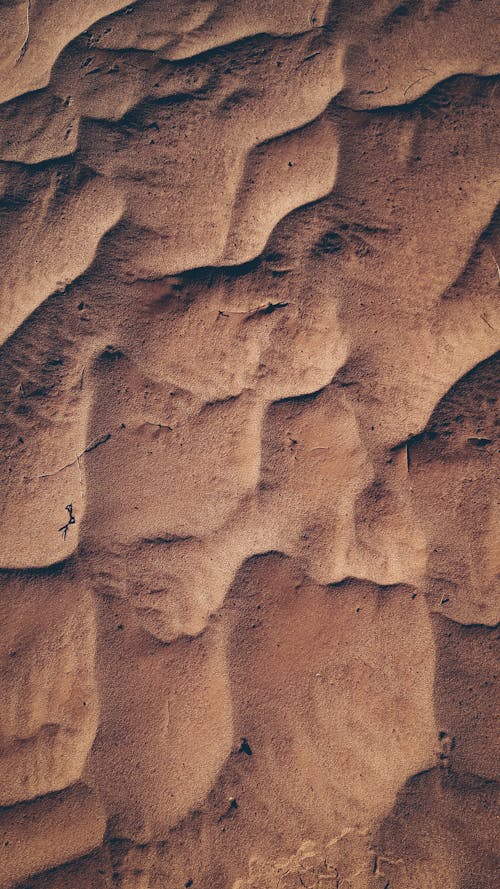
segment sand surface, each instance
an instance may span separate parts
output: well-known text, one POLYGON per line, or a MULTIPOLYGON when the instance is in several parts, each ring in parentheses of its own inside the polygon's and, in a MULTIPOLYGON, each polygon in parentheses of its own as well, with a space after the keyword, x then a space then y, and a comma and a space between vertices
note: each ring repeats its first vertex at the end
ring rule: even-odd
POLYGON ((0 478, 0 889, 494 889, 498 840, 498 555, 497 420, 500 241, 495 215, 498 198, 498 7, 490 0, 136 0, 0 0, 0 478))

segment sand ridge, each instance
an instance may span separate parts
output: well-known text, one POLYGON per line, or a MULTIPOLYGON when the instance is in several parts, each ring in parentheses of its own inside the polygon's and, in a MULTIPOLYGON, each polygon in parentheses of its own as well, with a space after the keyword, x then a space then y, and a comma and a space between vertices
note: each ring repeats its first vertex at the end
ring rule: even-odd
POLYGON ((0 28, 5 46, 0 97, 1 334, 0 673, 0 889, 19 889, 272 889, 493 888, 497 752, 493 701, 498 659, 496 390, 498 379, 498 134, 494 4, 472 0, 321 2, 143 0, 139 2, 0 2, 0 28))

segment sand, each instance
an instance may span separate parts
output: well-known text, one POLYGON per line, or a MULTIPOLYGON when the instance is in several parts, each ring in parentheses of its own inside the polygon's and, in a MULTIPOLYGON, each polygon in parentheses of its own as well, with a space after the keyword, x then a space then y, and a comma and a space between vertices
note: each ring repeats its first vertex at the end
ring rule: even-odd
POLYGON ((0 889, 495 889, 498 841, 498 508, 497 415, 500 240, 498 233, 498 16, 491 0, 198 0, 3 0, 0 4, 0 267, 0 525, 0 889))

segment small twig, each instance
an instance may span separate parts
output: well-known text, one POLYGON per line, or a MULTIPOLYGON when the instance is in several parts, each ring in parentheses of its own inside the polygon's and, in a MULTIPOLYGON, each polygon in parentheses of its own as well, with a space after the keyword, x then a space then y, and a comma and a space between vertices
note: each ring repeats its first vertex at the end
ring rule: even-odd
POLYGON ((26 9, 26 23, 27 31, 26 36, 16 60, 16 64, 20 63, 25 55, 30 37, 30 20, 31 4, 31 0, 27 0, 26 9))
POLYGON ((67 522, 57 530, 63 534, 63 538, 66 539, 66 537, 69 526, 76 523, 75 517, 73 513, 73 507, 71 503, 65 507, 69 517, 67 522))
POLYGON ((486 317, 484 313, 482 313, 481 315, 480 313, 480 318, 484 321, 491 330, 495 330, 495 329, 489 322, 486 317))
POLYGON ((487 244, 487 248, 491 255, 494 261, 500 279, 500 267, 497 260, 495 255, 489 246, 487 244))
POLYGON ((80 457, 81 456, 77 455, 76 460, 78 468, 79 478, 79 482, 80 496, 83 501, 83 483, 81 467, 80 462, 80 457))
POLYGON ((421 70, 429 72, 429 74, 424 74, 424 75, 409 84, 403 92, 403 94, 405 97, 410 89, 417 84, 424 80, 428 78, 430 74, 436 77, 436 73, 431 69, 422 67, 416 70, 421 70))
POLYGON ((320 54, 320 50, 317 51, 312 53, 301 60, 296 67, 298 68, 305 63, 311 60, 320 54))
POLYGON ((112 433, 108 433, 103 436, 95 440, 85 447, 83 451, 76 455, 75 459, 56 470, 52 472, 42 474, 37 477, 40 479, 50 477, 58 474, 68 468, 79 462, 80 458, 110 440, 112 433))
POLYGON ((144 421, 143 425, 148 426, 152 426, 153 428, 157 428, 166 429, 169 431, 173 431, 173 427, 169 425, 156 422, 148 421, 144 421))

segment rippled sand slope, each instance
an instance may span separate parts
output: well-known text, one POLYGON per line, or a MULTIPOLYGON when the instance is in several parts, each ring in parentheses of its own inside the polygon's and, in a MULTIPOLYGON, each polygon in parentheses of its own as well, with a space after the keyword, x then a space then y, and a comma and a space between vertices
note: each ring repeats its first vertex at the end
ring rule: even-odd
POLYGON ((498 228, 498 15, 493 0, 143 0, 0 0, 0 404, 0 889, 495 889, 499 750, 494 688, 498 670, 498 464, 496 457, 500 251, 498 228))

